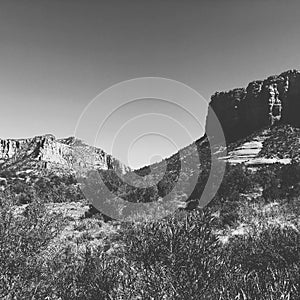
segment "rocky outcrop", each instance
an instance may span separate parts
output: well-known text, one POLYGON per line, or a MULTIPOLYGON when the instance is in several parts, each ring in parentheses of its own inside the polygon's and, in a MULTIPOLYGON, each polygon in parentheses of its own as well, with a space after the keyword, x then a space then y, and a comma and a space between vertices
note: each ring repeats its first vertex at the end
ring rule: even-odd
POLYGON ((73 137, 65 139, 57 140, 53 135, 47 134, 48 135, 38 136, 28 139, 0 139, 0 163, 13 163, 19 161, 24 161, 27 159, 34 161, 44 168, 52 168, 52 166, 72 169, 75 166, 83 165, 89 168, 110 169, 114 169, 124 173, 130 170, 129 168, 116 159, 106 153, 101 149, 84 144, 83 142, 73 137))
POLYGON ((26 146, 30 141, 30 139, 21 139, 17 140, 11 139, 0 139, 0 159, 7 159, 11 158, 20 150, 26 147, 26 146))
POLYGON ((246 89, 242 88, 236 89, 226 92, 217 92, 212 96, 207 119, 207 131, 212 135, 216 134, 213 129, 212 119, 212 110, 215 112, 222 126, 227 142, 231 142, 245 136, 254 131, 267 126, 271 126, 279 123, 283 123, 300 126, 300 119, 298 115, 300 111, 300 72, 296 70, 291 70, 276 76, 271 76, 264 80, 254 81, 249 84, 246 89))

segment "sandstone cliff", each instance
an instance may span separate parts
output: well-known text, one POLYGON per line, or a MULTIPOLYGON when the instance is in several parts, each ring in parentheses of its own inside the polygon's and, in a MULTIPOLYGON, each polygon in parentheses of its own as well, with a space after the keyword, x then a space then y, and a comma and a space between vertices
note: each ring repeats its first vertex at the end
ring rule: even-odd
POLYGON ((299 126, 300 122, 299 114, 300 110, 300 71, 295 70, 291 70, 276 76, 271 76, 264 80, 253 81, 248 85, 246 89, 242 88, 238 88, 227 92, 217 92, 212 96, 207 119, 206 130, 211 136, 217 134, 212 120, 212 108, 217 116, 222 126, 227 142, 231 142, 265 126, 271 126, 280 123, 289 124, 299 126))
POLYGON ((129 170, 129 168, 116 159, 106 153, 102 150, 85 144, 81 141, 72 137, 64 139, 57 139, 52 135, 50 134, 27 139, 0 139, 0 166, 4 164, 12 164, 29 160, 34 162, 42 168, 52 168, 54 167, 72 169, 76 165, 84 164, 90 168, 111 169, 116 169, 123 173, 129 170))

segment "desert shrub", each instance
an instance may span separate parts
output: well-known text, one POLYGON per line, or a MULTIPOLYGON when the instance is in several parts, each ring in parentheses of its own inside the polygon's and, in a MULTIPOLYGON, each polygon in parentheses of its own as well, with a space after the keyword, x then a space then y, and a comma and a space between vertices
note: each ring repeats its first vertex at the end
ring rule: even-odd
POLYGON ((139 279, 136 284, 136 289, 144 293, 139 295, 144 299, 150 299, 159 295, 164 299, 198 299, 199 295, 205 295, 213 285, 218 275, 222 264, 222 260, 217 258, 217 254, 219 247, 219 242, 212 232, 212 224, 214 220, 208 213, 201 211, 195 211, 191 213, 183 212, 160 221, 146 223, 128 227, 121 234, 125 247, 125 257, 137 270, 139 279))
POLYGON ((243 193, 250 189, 252 187, 252 183, 250 178, 250 174, 248 170, 241 164, 237 164, 239 165, 231 166, 227 166, 227 168, 221 185, 218 191, 218 196, 225 199, 232 196, 235 193, 243 193))
POLYGON ((13 185, 13 189, 16 194, 24 193, 28 192, 29 188, 29 186, 23 182, 20 181, 18 182, 13 185))
POLYGON ((130 286, 130 271, 127 264, 120 258, 108 255, 100 248, 92 250, 88 248, 80 252, 74 252, 69 246, 61 250, 63 251, 57 253, 53 260, 47 265, 48 283, 51 287, 51 291, 50 295, 55 299, 85 299, 89 300, 122 299, 133 299, 131 298, 126 298, 122 291, 124 290, 124 286, 130 286), (125 297, 118 297, 122 295, 125 297))
POLYGON ((299 161, 299 156, 300 150, 299 143, 300 129, 287 124, 276 126, 271 128, 270 137, 265 140, 263 144, 263 148, 258 155, 262 157, 272 158, 276 157, 283 158, 292 158, 299 161))
POLYGON ((84 198, 84 197, 80 189, 75 180, 72 176, 60 176, 62 177, 56 176, 51 176, 47 178, 40 177, 35 183, 33 187, 39 198, 43 199, 45 202, 64 203, 62 202, 78 201, 84 198))
POLYGON ((252 174, 242 165, 231 166, 227 165, 224 176, 223 180, 216 194, 213 199, 209 202, 208 207, 220 211, 219 226, 224 227, 224 225, 232 225, 238 220, 239 216, 239 209, 243 198, 241 194, 249 192, 253 189, 254 183, 252 180, 252 174))
POLYGON ((283 192, 284 195, 289 198, 292 198, 300 195, 300 164, 295 161, 292 161, 292 163, 288 165, 283 166, 280 173, 281 184, 283 192))
POLYGON ((224 255, 227 254, 227 262, 226 267, 228 271, 223 273, 227 275, 221 280, 219 290, 222 291, 223 299, 299 299, 300 293, 300 251, 300 236, 299 231, 291 228, 282 228, 270 225, 259 232, 255 231, 245 236, 237 236, 231 239, 224 249, 224 255))
POLYGON ((237 221, 239 217, 239 210, 241 205, 240 201, 240 197, 238 193, 239 192, 234 192, 231 196, 231 197, 226 200, 222 205, 220 209, 220 226, 223 227, 226 225, 230 226, 237 222, 237 221))
POLYGON ((16 176, 16 173, 14 171, 10 170, 1 170, 0 173, 0 177, 9 178, 16 176))
POLYGON ((133 299, 126 297, 121 286, 131 286, 130 280, 134 275, 122 258, 106 255, 102 248, 92 251, 87 248, 81 251, 76 251, 67 245, 61 245, 57 239, 67 221, 61 215, 47 212, 43 202, 36 198, 32 199, 30 204, 17 209, 16 202, 11 199, 0 198, 0 299, 91 299, 133 299))
POLYGON ((282 200, 290 199, 296 197, 300 195, 300 166, 298 162, 292 160, 292 163, 287 165, 275 164, 271 166, 265 166, 260 169, 257 174, 253 175, 253 180, 257 183, 262 186, 263 190, 263 196, 267 201, 277 199, 284 199, 282 200))
MULTIPOLYGON (((0 299, 86 299, 90 300, 123 299, 206 299, 210 300, 253 299, 277 299, 296 300, 300 298, 300 234, 298 228, 251 224, 250 233, 230 238, 228 243, 221 245, 215 233, 218 224, 208 209, 186 212, 182 211, 157 221, 125 222, 121 224, 121 228, 113 238, 118 245, 116 250, 106 252, 105 247, 89 248, 82 243, 83 248, 77 249, 67 245, 57 246, 53 239, 57 237, 63 227, 64 221, 60 216, 47 213, 44 205, 34 198, 22 213, 16 213, 6 199, 1 199, 0 216, 0 299)), ((224 223, 231 223, 231 213, 237 211, 240 196, 237 191, 224 205, 223 218, 229 218, 224 223)))
POLYGON ((294 264, 300 264, 300 235, 297 230, 290 228, 280 228, 280 226, 273 226, 271 225, 260 232, 255 232, 251 235, 247 235, 232 241, 231 248, 233 252, 231 253, 236 253, 233 257, 232 262, 240 265, 245 272, 260 271, 265 271, 272 267, 280 268, 284 268, 294 264), (255 233, 258 237, 254 237, 255 233))
POLYGON ((57 215, 50 215, 46 213, 45 208, 41 203, 35 200, 27 206, 23 214, 17 214, 13 212, 13 206, 2 198, 0 210, 0 295, 1 299, 7 297, 7 299, 30 299, 35 295, 36 289, 43 276, 42 272, 43 260, 39 259, 41 254, 47 247, 52 240, 58 233, 62 225, 62 219, 57 215))

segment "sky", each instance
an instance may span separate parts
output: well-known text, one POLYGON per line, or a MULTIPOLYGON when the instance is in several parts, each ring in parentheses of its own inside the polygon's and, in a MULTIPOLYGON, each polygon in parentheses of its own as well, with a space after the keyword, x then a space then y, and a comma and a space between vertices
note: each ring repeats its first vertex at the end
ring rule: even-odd
POLYGON ((88 0, 0 0, 0 138, 20 138, 51 133, 60 138, 75 135, 105 150, 135 168, 169 155, 203 135, 207 103, 214 92, 245 86, 252 80, 259 79, 291 69, 299 69, 300 55, 300 2, 296 0, 281 1, 277 0, 121 0, 98 1, 88 0), (132 80, 144 77, 158 77, 165 78, 157 82, 132 80), (165 86, 172 100, 160 99, 165 86), (200 100, 188 96, 192 89, 201 95, 200 100), (141 101, 133 101, 136 93, 141 101), (138 85, 144 89, 140 94, 138 85), (105 128, 100 127, 105 120, 105 128))

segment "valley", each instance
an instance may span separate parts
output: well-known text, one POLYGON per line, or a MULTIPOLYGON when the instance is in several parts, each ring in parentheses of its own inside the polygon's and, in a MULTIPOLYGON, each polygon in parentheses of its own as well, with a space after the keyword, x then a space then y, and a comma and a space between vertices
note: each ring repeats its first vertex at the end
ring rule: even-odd
MULTIPOLYGON (((206 135, 163 161, 134 171, 102 150, 88 145, 76 138, 56 139, 52 134, 25 139, 1 139, 0 144, 0 299, 8 299, 179 299, 229 300, 236 299, 299 299, 300 295, 300 163, 300 131, 299 127, 300 71, 292 70, 263 80, 251 82, 246 88, 213 94, 210 109, 214 110, 222 125, 227 143, 226 150, 220 146, 218 136, 206 135), (205 206, 200 200, 210 175, 212 159, 214 153, 219 153, 218 160, 226 165, 225 174, 214 174, 223 178, 215 194, 205 206), (91 189, 101 203, 113 207, 116 219, 103 212, 86 196, 91 189), (153 204, 148 211, 142 210, 134 215, 130 213, 130 204, 153 204), (195 176, 196 180, 190 193, 185 193, 195 176), (279 116, 273 108, 280 104, 279 116), (107 197, 101 192, 107 187, 107 197), (90 180, 90 174, 98 175, 90 180)), ((211 127, 209 110, 206 127, 211 127)))

